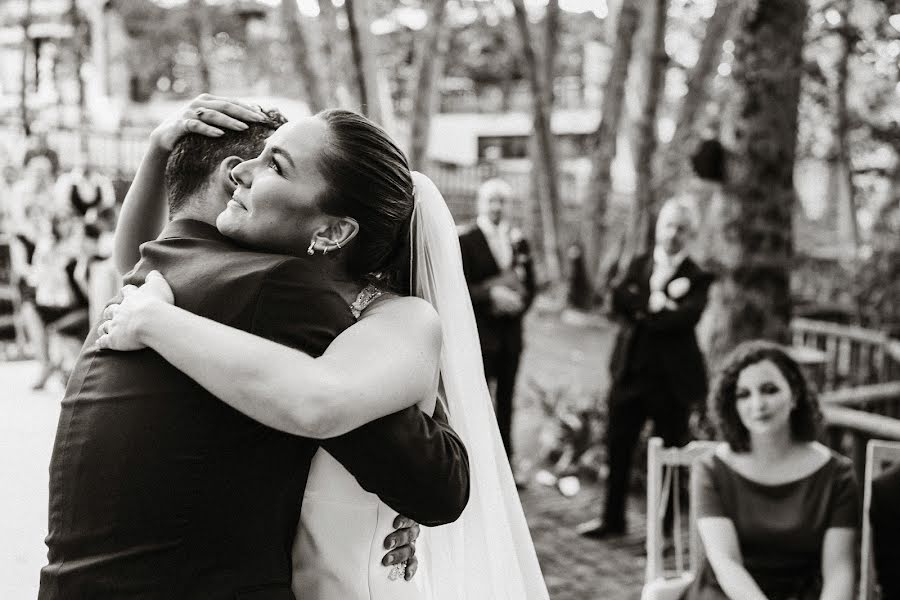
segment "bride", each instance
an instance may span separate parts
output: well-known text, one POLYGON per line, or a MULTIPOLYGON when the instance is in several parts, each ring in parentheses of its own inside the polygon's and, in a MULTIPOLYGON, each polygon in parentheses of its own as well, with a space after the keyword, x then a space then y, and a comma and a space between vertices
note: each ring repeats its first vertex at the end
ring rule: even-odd
MULTIPOLYGON (((281 127, 270 137, 262 154, 233 168, 236 193, 216 222, 220 231, 244 245, 300 255, 319 262, 324 276, 345 297, 358 321, 333 342, 320 359, 189 313, 173 305, 171 291, 161 277, 151 277, 143 287, 124 290, 124 300, 105 309, 98 345, 117 351, 150 347, 232 407, 270 427, 317 439, 336 436, 414 404, 430 414, 439 402, 469 451, 471 481, 470 500, 461 517, 453 524, 423 530, 418 540, 419 573, 407 582, 402 565, 388 574, 380 564, 381 544, 397 515, 375 496, 364 491, 340 464, 320 449, 311 467, 294 548, 294 591, 299 599, 422 600, 541 600, 549 598, 499 434, 481 364, 479 340, 462 267, 455 225, 441 194, 428 177, 408 169, 405 156, 380 127, 351 111, 331 110, 281 127), (308 217, 301 223, 280 224, 270 208, 281 203, 304 208, 308 217), (390 219, 372 210, 373 202, 390 205, 390 219)), ((153 203, 159 192, 131 189, 117 229, 117 263, 132 264, 139 245, 161 229, 165 209, 153 203)), ((219 136, 220 127, 234 129, 227 102, 217 99, 199 104, 174 130, 219 136)))

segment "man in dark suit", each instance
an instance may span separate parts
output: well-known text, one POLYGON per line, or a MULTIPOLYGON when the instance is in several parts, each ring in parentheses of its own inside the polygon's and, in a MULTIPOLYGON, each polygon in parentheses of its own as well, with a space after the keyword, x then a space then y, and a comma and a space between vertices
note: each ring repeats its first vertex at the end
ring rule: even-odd
POLYGON ((517 229, 511 228, 506 219, 507 206, 512 196, 511 186, 499 179, 492 179, 483 183, 478 192, 478 216, 476 222, 461 233, 460 243, 463 265, 474 309, 483 357, 485 375, 488 381, 496 383, 496 413, 500 432, 508 457, 512 459, 511 431, 515 382, 523 345, 522 320, 535 295, 535 280, 532 261, 528 243, 517 229))
POLYGON ((666 446, 680 446, 688 441, 688 423, 692 408, 702 402, 706 394, 707 384, 704 359, 697 342, 694 329, 705 308, 712 277, 701 269, 688 255, 688 243, 698 230, 694 206, 686 199, 674 199, 665 204, 659 214, 656 229, 656 243, 652 256, 638 256, 612 291, 613 309, 620 322, 620 328, 610 361, 611 388, 608 399, 607 458, 609 470, 603 519, 590 521, 579 526, 579 534, 595 538, 625 534, 625 506, 634 451, 647 418, 654 420, 654 434, 662 437, 666 446))
POLYGON ((900 600, 900 527, 900 463, 892 467, 873 480, 870 510, 869 515, 873 537, 873 552, 878 584, 881 588, 881 599, 886 600, 900 600))
MULTIPOLYGON (((291 550, 310 462, 320 443, 282 433, 257 423, 215 398, 153 351, 117 352, 95 349, 96 329, 82 350, 64 398, 50 468, 49 563, 41 572, 40 599, 218 599, 291 600, 291 550)), ((318 356, 354 320, 345 302, 304 259, 261 253, 238 247, 212 225, 235 188, 228 175, 241 156, 255 156, 273 128, 253 124, 247 132, 227 134, 215 140, 188 134, 168 159, 183 161, 174 171, 199 181, 169 189, 173 218, 159 238, 142 246, 140 261, 125 282, 140 285, 151 270, 159 270, 172 285, 180 307, 318 356)), ((433 420, 414 407, 320 444, 355 475, 363 488, 379 495, 391 508, 422 523, 435 525, 456 520, 467 502, 469 481, 466 450, 439 413, 433 420)))

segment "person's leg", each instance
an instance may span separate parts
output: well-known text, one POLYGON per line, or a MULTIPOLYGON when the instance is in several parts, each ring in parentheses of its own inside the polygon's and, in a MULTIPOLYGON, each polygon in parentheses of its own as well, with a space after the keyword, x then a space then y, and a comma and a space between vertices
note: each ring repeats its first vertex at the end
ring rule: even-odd
MULTIPOLYGON (((686 444, 690 439, 689 425, 690 409, 683 401, 672 394, 670 389, 660 387, 653 396, 655 400, 650 409, 653 422, 653 435, 662 438, 665 447, 680 447, 686 444)), ((667 534, 671 533, 674 521, 674 496, 677 492, 684 501, 680 504, 686 508, 688 475, 687 469, 679 467, 681 484, 677 490, 673 488, 670 492, 668 504, 663 523, 663 531, 667 534)))
POLYGON ((32 301, 27 301, 22 304, 21 312, 27 337, 30 341, 35 360, 41 365, 41 372, 32 387, 35 390, 42 390, 53 371, 49 355, 49 337, 46 330, 46 326, 37 309, 32 301))
POLYGON ((497 374, 496 399, 496 415, 501 436, 507 456, 511 462, 513 452, 512 447, 511 434, 513 414, 513 405, 516 377, 520 359, 519 352, 507 351, 500 359, 497 374))
POLYGON ((591 537, 600 538, 624 533, 626 529, 626 503, 634 451, 647 416, 645 401, 642 395, 642 387, 639 382, 626 380, 614 385, 609 395, 608 408, 607 443, 607 457, 608 473, 604 508, 601 522, 588 522, 579 527, 579 533, 591 537))

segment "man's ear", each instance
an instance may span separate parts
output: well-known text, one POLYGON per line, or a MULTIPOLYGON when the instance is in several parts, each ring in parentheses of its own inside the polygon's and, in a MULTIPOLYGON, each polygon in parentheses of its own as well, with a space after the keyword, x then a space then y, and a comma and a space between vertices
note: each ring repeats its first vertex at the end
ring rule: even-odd
POLYGON ((229 196, 233 194, 237 187, 237 183, 233 177, 231 172, 234 167, 244 161, 240 156, 230 156, 222 160, 218 168, 218 179, 221 183, 222 187, 229 196))
POLYGON ((359 231, 359 225, 357 221, 350 217, 341 217, 331 219, 330 223, 316 231, 314 241, 315 249, 320 250, 327 250, 329 252, 340 249, 345 248, 349 242, 355 238, 359 231))

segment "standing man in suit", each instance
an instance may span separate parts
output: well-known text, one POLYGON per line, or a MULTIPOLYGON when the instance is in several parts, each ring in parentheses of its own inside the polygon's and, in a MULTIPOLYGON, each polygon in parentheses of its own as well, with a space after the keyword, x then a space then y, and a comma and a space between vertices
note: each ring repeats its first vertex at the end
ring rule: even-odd
POLYGON ((871 502, 869 514, 873 537, 873 552, 878 584, 881 588, 881 599, 886 600, 900 600, 900 563, 900 464, 896 464, 873 480, 871 502))
POLYGON ((680 446, 688 441, 690 411, 705 399, 707 387, 705 364, 694 330, 705 308, 712 276, 700 268, 689 256, 689 244, 699 228, 695 207, 688 199, 676 198, 667 202, 660 211, 655 230, 655 248, 650 256, 639 256, 633 260, 621 281, 615 285, 612 294, 613 311, 621 324, 610 362, 611 389, 608 398, 607 461, 609 470, 603 518, 589 521, 577 527, 580 534, 597 539, 624 534, 626 530, 625 509, 633 454, 646 420, 653 419, 655 435, 662 437, 666 446, 680 446))
POLYGON ((512 188, 505 181, 496 178, 483 182, 477 194, 478 214, 476 222, 464 230, 460 236, 462 260, 475 314, 483 357, 485 375, 489 383, 493 380, 496 384, 495 402, 498 425, 507 454, 511 462, 513 452, 511 436, 515 382, 523 345, 523 318, 534 297, 536 286, 530 249, 520 230, 511 227, 507 220, 508 205, 512 196, 512 188))
MULTIPOLYGON (((41 570, 40 600, 136 598, 167 600, 175 598, 293 600, 291 550, 311 460, 320 443, 268 428, 224 404, 153 351, 118 352, 96 349, 96 327, 80 354, 64 397, 50 467, 48 565, 41 570)), ((354 323, 349 307, 308 260, 244 249, 220 234, 213 224, 236 187, 230 169, 244 157, 255 156, 281 121, 240 111, 233 115, 253 123, 245 132, 230 131, 217 139, 188 133, 173 147, 153 141, 136 179, 144 182, 164 164, 171 219, 159 239, 142 245, 140 261, 125 281, 140 286, 154 269, 166 276, 181 305, 193 312, 319 356, 340 332, 354 323)), ((464 446, 439 413, 431 418, 414 406, 320 444, 353 474, 364 489, 380 496, 393 509, 424 524, 441 524, 457 519, 468 499, 468 462, 464 446)), ((296 219, 289 208, 283 218, 296 219)))

